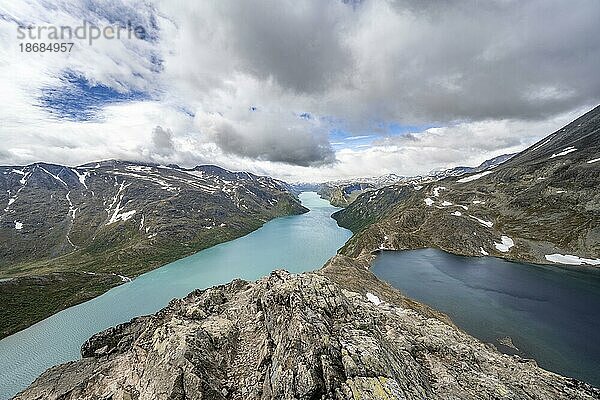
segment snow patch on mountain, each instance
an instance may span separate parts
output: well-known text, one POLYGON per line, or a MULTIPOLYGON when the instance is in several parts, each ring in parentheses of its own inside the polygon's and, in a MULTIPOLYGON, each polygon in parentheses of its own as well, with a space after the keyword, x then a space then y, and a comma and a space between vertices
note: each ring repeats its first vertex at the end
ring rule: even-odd
POLYGON ((577 148, 571 146, 562 150, 561 152, 552 154, 549 158, 553 158, 566 155, 572 152, 577 151, 577 148))
POLYGON ((591 265, 600 265, 600 259, 595 259, 581 258, 574 255, 551 254, 549 255, 545 255, 546 260, 552 262, 561 264, 574 265, 582 265, 586 264, 591 265))
POLYGON ((440 190, 446 190, 446 187, 442 186, 438 186, 440 187, 434 187, 433 190, 433 194, 435 197, 439 197, 440 193, 440 190))
POLYGON ((492 173, 494 171, 484 171, 484 172, 467 177, 457 180, 458 183, 465 183, 469 182, 474 181, 492 173))
POLYGON ((381 304, 382 302, 378 296, 373 294, 369 292, 367 292, 366 295, 367 299, 377 306, 381 304))
POLYGON ((503 235, 501 238, 501 243, 497 243, 495 242, 494 244, 497 250, 501 252, 509 252, 512 247, 514 246, 514 242, 513 239, 507 236, 503 235))
POLYGON ((90 173, 89 171, 84 171, 86 172, 81 173, 76 169, 71 169, 77 176, 80 183, 87 189, 86 179, 90 173))
POLYGON ((470 215, 468 216, 476 220, 481 224, 489 228, 493 227, 493 222, 484 220, 479 218, 472 215, 470 215))

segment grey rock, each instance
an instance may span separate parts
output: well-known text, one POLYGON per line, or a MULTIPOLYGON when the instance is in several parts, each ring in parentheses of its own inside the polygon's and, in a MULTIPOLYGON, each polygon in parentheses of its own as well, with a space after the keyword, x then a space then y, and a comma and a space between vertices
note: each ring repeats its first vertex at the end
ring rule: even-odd
POLYGON ((459 330, 440 314, 403 296, 388 285, 377 280, 361 263, 343 256, 337 256, 319 272, 296 275, 279 270, 254 283, 237 280, 229 284, 191 293, 184 299, 171 301, 170 305, 153 316, 139 318, 94 336, 82 348, 84 359, 52 368, 42 375, 16 399, 288 399, 600 399, 600 392, 588 385, 541 369, 534 362, 503 354, 459 330), (367 292, 378 297, 382 303, 376 304, 366 296, 367 292))

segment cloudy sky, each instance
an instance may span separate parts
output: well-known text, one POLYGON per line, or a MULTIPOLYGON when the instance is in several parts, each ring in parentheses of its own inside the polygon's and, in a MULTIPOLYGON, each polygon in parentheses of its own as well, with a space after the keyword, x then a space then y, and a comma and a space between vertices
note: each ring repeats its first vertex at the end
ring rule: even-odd
POLYGON ((138 0, 0 0, 0 164, 23 164, 42 161, 74 165, 109 158, 174 163, 184 166, 211 163, 235 170, 245 170, 272 175, 290 181, 314 181, 392 173, 412 175, 457 165, 475 165, 493 156, 521 150, 600 103, 600 0, 507 0, 488 1, 372 0, 206 0, 200 1, 138 0), (145 32, 142 38, 99 39, 92 42, 76 39, 71 53, 21 53, 19 44, 38 41, 18 39, 18 26, 81 26, 83 22, 97 26, 142 26, 145 32))

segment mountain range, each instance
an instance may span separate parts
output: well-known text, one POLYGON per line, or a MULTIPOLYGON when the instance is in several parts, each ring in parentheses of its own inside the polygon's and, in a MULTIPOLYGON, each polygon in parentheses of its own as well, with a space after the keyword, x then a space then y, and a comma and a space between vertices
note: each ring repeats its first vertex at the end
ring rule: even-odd
MULTIPOLYGON (((395 174, 388 174, 376 177, 339 180, 326 182, 321 184, 313 185, 315 190, 324 198, 331 202, 333 206, 346 207, 356 199, 360 195, 365 192, 396 184, 409 184, 419 185, 447 178, 453 176, 460 176, 466 174, 483 171, 494 168, 508 160, 516 154, 504 154, 485 161, 476 167, 470 167, 460 166, 446 169, 434 170, 425 175, 409 176, 403 176, 395 174)), ((296 186, 303 187, 303 183, 296 186)))
POLYGON ((508 259, 539 263, 547 263, 600 265, 600 107, 591 111, 495 168, 462 177, 450 177, 424 185, 396 184, 362 194, 346 208, 333 215, 339 224, 352 230, 354 234, 341 252, 354 257, 367 256, 380 249, 396 250, 432 247, 458 254, 472 256, 491 255, 508 259))
POLYGON ((65 308, 96 296, 112 287, 159 266, 211 246, 246 234, 275 217, 306 212, 284 182, 244 172, 231 172, 216 166, 206 165, 190 169, 141 163, 110 160, 73 167, 42 163, 23 166, 0 166, 0 301, 3 305, 0 311, 0 338, 65 308))

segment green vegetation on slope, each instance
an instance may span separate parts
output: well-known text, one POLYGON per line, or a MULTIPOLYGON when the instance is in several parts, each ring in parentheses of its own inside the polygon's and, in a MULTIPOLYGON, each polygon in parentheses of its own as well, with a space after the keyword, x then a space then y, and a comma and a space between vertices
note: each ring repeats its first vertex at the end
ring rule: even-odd
POLYGON ((163 265, 220 243, 240 237, 257 229, 267 221, 280 216, 303 213, 307 211, 286 189, 284 184, 270 178, 231 172, 210 166, 191 171, 171 168, 161 168, 122 162, 109 162, 90 169, 74 169, 44 164, 21 167, 21 173, 11 172, 15 169, 8 166, 0 176, 0 185, 8 188, 0 197, 0 202, 11 203, 0 217, 0 279, 0 290, 2 310, 0 316, 0 339, 64 309, 90 299, 129 279, 163 265), (85 170, 89 176, 81 182, 78 176, 85 170), (15 229, 15 220, 23 223, 22 229, 15 229), (114 215, 130 215, 112 221, 114 215))

